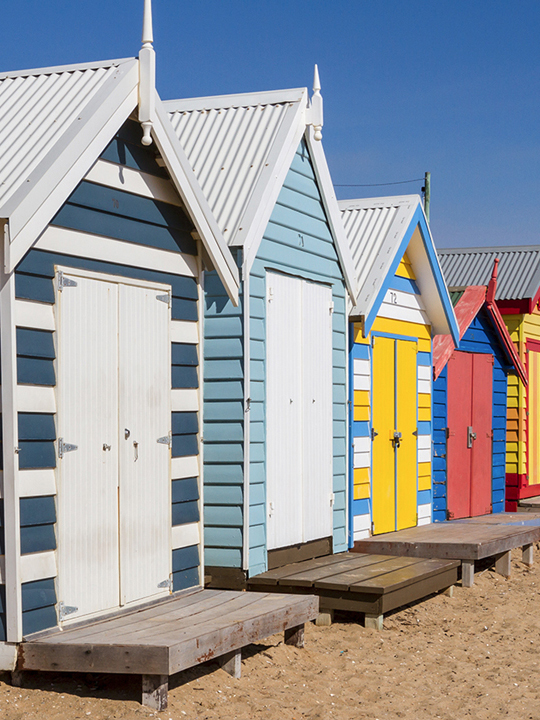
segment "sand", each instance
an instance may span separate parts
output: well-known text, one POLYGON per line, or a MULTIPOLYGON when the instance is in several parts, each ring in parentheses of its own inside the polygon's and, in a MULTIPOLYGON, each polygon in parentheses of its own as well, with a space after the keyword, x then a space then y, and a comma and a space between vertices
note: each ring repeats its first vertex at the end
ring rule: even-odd
POLYGON ((526 569, 515 552, 509 581, 489 570, 477 573, 473 589, 456 586, 453 599, 441 594, 387 616, 383 632, 364 629, 357 618, 340 617, 330 628, 306 627, 306 648, 298 649, 285 646, 281 635, 247 648, 242 665, 242 679, 234 680, 213 662, 171 678, 168 710, 156 713, 139 705, 140 681, 138 677, 27 673, 24 688, 10 688, 8 675, 0 676, 0 719, 5 720, 33 720, 158 718, 162 720, 221 719, 309 720, 363 718, 383 720, 405 719, 508 718, 523 720, 540 718, 540 693, 537 677, 540 660, 540 564, 526 569))

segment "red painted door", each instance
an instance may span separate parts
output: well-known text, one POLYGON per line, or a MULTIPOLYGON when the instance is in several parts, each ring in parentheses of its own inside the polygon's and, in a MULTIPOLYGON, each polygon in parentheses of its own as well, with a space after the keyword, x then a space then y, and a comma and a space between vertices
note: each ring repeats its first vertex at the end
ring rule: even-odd
POLYGON ((448 363, 447 380, 447 421, 448 425, 447 454, 447 512, 449 520, 491 513, 492 457, 492 402, 493 356, 489 354, 477 354, 454 351, 448 363))

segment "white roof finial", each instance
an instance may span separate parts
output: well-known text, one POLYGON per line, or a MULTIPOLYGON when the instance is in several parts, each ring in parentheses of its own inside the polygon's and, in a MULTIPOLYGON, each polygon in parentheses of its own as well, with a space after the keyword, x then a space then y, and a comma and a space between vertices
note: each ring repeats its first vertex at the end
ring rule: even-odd
POLYGON ((151 131, 153 125, 155 102, 155 52, 153 46, 152 10, 151 0, 144 0, 144 9, 142 42, 142 46, 139 56, 139 121, 143 129, 143 137, 141 141, 143 145, 147 146, 152 143, 151 131))
POLYGON ((314 70, 313 91, 313 95, 310 102, 310 123, 314 129, 314 139, 318 141, 322 140, 323 112, 323 99, 320 92, 321 87, 317 63, 315 65, 314 70))
POLYGON ((153 34, 152 11, 151 0, 145 0, 144 5, 143 27, 142 38, 143 47, 153 44, 153 34))

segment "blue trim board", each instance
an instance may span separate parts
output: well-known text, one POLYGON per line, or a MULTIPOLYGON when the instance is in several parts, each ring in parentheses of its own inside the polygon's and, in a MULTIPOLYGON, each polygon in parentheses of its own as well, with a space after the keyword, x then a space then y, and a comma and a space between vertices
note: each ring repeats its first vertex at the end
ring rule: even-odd
POLYGON ((414 342, 418 342, 418 336, 410 336, 381 332, 375 331, 371 333, 371 338, 378 337, 384 337, 392 339, 408 341, 414 342))
POLYGON ((417 355, 417 364, 420 366, 431 366, 432 364, 432 353, 424 352, 418 352, 417 355))
POLYGON ((351 504, 352 506, 354 516, 362 515, 366 514, 370 514, 371 511, 370 506, 370 499, 362 499, 360 500, 352 500, 351 504))
POLYGON ((420 505, 431 503, 432 497, 432 491, 430 490, 424 490, 422 491, 418 491, 417 496, 417 504, 420 505))
MULTIPOLYGON (((355 343, 353 340, 351 351, 350 350, 352 360, 357 359, 370 360, 370 345, 366 343, 355 343)), ((353 334, 351 331, 351 339, 353 334)), ((351 322, 350 325, 354 325, 351 322)), ((350 386, 353 387, 354 385, 350 386)))
MULTIPOLYGON (((369 421, 356 421, 352 420, 351 446, 352 448, 352 442, 353 438, 360 437, 370 437, 370 425, 369 421)), ((351 403, 351 414, 354 418, 354 405, 355 404, 351 403)))
POLYGON ((432 424, 431 421, 418 421, 417 419, 417 427, 418 435, 431 435, 431 428, 432 424))
POLYGON ((394 277, 391 283, 391 287, 388 289, 391 289, 412 294, 421 295, 420 291, 415 281, 411 279, 396 275, 394 277))

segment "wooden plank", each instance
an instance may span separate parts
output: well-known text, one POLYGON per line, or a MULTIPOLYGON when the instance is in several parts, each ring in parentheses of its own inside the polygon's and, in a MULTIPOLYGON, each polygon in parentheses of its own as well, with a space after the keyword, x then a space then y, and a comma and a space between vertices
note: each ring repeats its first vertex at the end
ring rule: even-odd
POLYGON ((423 580, 438 574, 443 570, 459 566, 459 562, 449 562, 445 560, 428 559, 407 567, 403 567, 381 576, 361 581, 350 587, 351 592, 357 590, 366 592, 368 588, 383 594, 391 591, 395 591, 412 584, 417 581, 423 580))
POLYGON ((364 586, 369 587, 368 582, 370 578, 376 577, 423 562, 416 558, 407 558, 399 557, 389 558, 387 557, 384 561, 358 569, 358 571, 345 572, 345 573, 317 581, 313 584, 317 590, 349 591, 354 586, 360 591, 378 593, 380 592, 375 587, 364 590, 364 586))
POLYGON ((454 566, 436 575, 423 579, 416 583, 407 585, 401 589, 384 594, 381 598, 381 612, 386 613, 410 603, 427 597, 432 594, 447 589, 457 582, 457 574, 458 568, 454 566))
POLYGON ((169 651, 167 647, 156 647, 112 644, 108 645, 76 644, 61 645, 42 642, 22 643, 19 652, 19 665, 22 670, 32 670, 66 672, 79 672, 163 675, 169 675, 169 651))
POLYGON ((367 555, 361 556, 355 561, 354 555, 348 555, 343 561, 311 570, 303 571, 279 580, 278 586, 312 587, 317 581, 326 579, 331 582, 331 577, 341 575, 345 572, 353 572, 357 569, 377 564, 389 560, 388 556, 378 555, 367 555))
POLYGON ((297 563, 289 564, 282 567, 271 570, 248 579, 248 587, 260 585, 268 585, 277 584, 279 580, 304 570, 308 571, 316 568, 330 566, 335 563, 340 562, 346 557, 350 557, 349 553, 339 553, 341 554, 330 555, 309 560, 297 563))
POLYGON ((152 624, 168 621, 172 618, 184 616, 193 620, 201 612, 219 605, 225 601, 218 591, 199 590, 184 597, 157 604, 135 613, 127 613, 111 619, 101 621, 71 630, 68 628, 60 633, 43 638, 42 642, 61 643, 68 644, 72 642, 80 643, 87 642, 98 643, 107 638, 116 637, 125 632, 129 633, 152 624))

